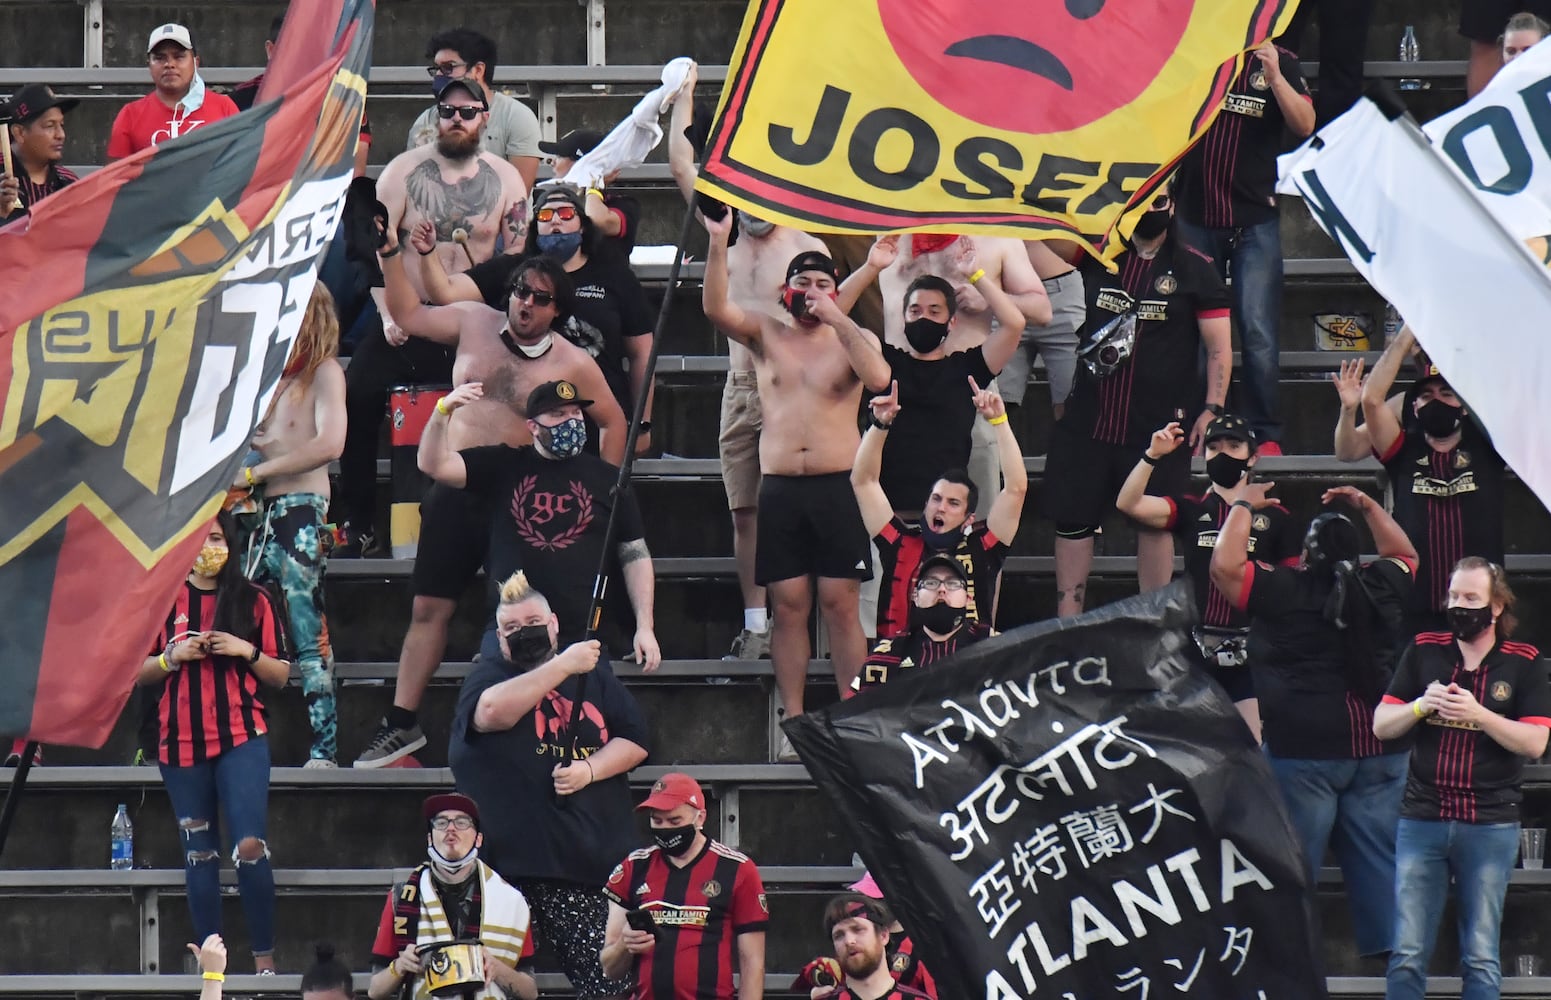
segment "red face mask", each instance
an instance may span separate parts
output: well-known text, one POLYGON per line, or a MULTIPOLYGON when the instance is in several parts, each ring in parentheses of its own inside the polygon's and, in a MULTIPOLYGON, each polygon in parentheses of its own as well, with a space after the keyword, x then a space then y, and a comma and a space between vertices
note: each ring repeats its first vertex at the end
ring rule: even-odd
POLYGON ((912 256, 919 256, 940 251, 945 249, 959 239, 959 235, 951 234, 928 234, 916 233, 911 236, 912 256))
MULTIPOLYGON (((784 290, 782 299, 784 307, 801 323, 808 325, 818 325, 820 321, 811 315, 808 308, 806 291, 788 287, 784 290)), ((838 291, 827 293, 832 300, 838 300, 838 291)))

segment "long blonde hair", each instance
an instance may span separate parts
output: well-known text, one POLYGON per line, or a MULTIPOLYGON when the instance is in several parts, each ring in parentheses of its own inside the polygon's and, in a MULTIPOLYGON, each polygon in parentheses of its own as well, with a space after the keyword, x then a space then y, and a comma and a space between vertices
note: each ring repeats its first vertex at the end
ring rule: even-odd
POLYGON ((340 336, 338 318, 333 297, 326 285, 320 281, 315 283, 312 295, 308 303, 299 332, 286 365, 286 372, 295 379, 294 386, 304 389, 309 387, 318 368, 325 362, 337 356, 340 336))

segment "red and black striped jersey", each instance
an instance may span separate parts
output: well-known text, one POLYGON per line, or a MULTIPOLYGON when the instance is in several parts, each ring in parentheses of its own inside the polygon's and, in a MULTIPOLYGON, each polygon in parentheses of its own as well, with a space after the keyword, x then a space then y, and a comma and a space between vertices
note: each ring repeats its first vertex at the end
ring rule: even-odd
POLYGON ((880 997, 874 998, 862 997, 856 993, 848 986, 843 987, 834 994, 834 1000, 919 1000, 929 995, 896 981, 894 989, 880 997))
MULTIPOLYGON (((1164 498, 1170 509, 1167 528, 1179 541, 1186 574, 1192 582, 1203 625, 1222 628, 1248 628, 1248 616, 1236 608, 1210 581, 1210 564, 1217 538, 1232 505, 1214 489, 1209 489, 1199 496, 1186 495, 1164 498)), ((1286 509, 1277 503, 1254 513, 1248 547, 1250 559, 1277 565, 1295 565, 1302 550, 1302 532, 1286 509)))
MULTIPOLYGON (((163 683, 159 707, 161 740, 160 762, 175 766, 190 766, 210 760, 267 731, 267 711, 260 697, 258 679, 247 662, 233 657, 208 656, 169 673, 163 683)), ((158 654, 176 635, 213 630, 217 595, 186 583, 168 616, 153 655, 158 654)), ((252 589, 258 648, 271 657, 278 656, 278 627, 268 598, 257 588, 252 589)))
POLYGON ((992 627, 982 622, 966 621, 957 630, 942 641, 934 640, 921 629, 916 629, 906 634, 881 640, 874 646, 853 686, 854 690, 863 690, 897 680, 901 672, 930 664, 947 657, 962 648, 991 637, 992 627))
POLYGON ((26 169, 18 169, 19 190, 20 212, 30 212, 31 208, 44 198, 75 182, 80 178, 72 171, 57 164, 51 164, 47 169, 45 181, 40 184, 33 181, 26 169))
MULTIPOLYGON (((1433 713, 1419 722, 1401 811, 1406 818, 1488 824, 1514 822, 1519 819, 1520 787, 1525 760, 1487 735, 1478 724, 1448 721, 1433 713)), ((1421 696, 1432 682, 1454 684, 1471 693, 1479 704, 1508 719, 1551 728, 1551 687, 1535 646, 1503 640, 1489 652, 1476 670, 1465 670, 1462 652, 1453 635, 1445 632, 1421 632, 1403 654, 1384 703, 1405 704, 1421 696)))
MULTIPOLYGON (((896 515, 874 538, 879 558, 879 577, 882 581, 877 604, 877 637, 885 638, 904 633, 909 628, 909 614, 920 565, 924 559, 943 550, 927 550, 921 526, 908 524, 896 515)), ((956 547, 946 553, 953 556, 963 567, 968 581, 967 618, 991 624, 998 583, 1009 549, 1008 544, 996 536, 984 522, 978 522, 966 533, 959 535, 956 547)))
POLYGON ((656 846, 633 852, 615 868, 603 890, 606 897, 628 910, 641 908, 651 915, 656 925, 657 941, 655 949, 638 958, 632 1000, 730 1000, 734 995, 733 977, 736 964, 736 939, 739 934, 765 931, 769 919, 767 899, 757 867, 751 859, 709 838, 702 851, 682 867, 671 863, 656 846))

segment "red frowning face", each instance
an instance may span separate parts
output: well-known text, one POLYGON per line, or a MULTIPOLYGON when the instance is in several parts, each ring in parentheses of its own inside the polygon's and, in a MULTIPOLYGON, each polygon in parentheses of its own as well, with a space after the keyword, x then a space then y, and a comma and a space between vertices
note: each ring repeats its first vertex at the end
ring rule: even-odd
POLYGON ((916 81, 945 107, 969 119, 997 129, 1034 134, 1067 131, 1091 123, 1130 103, 1152 83, 1177 49, 1197 0, 944 0, 878 0, 882 22, 891 44, 916 81))

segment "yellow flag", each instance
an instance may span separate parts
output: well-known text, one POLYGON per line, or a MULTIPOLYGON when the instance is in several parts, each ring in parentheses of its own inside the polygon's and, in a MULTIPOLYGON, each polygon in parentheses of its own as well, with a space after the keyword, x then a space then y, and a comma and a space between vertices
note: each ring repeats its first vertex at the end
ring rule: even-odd
POLYGON ((698 189, 769 220, 814 232, 881 233, 901 230, 1076 239, 1105 260, 1120 252, 1113 231, 1126 207, 1142 205, 1192 142, 1208 128, 1241 67, 1242 54, 1285 28, 1297 3, 1271 0, 752 0, 723 92, 698 189))

